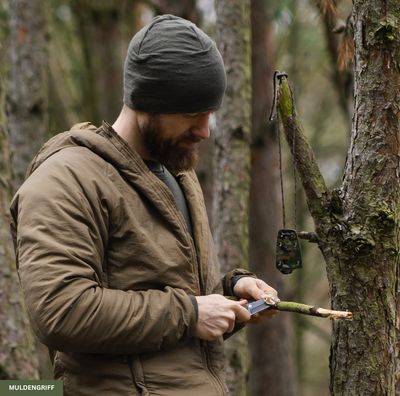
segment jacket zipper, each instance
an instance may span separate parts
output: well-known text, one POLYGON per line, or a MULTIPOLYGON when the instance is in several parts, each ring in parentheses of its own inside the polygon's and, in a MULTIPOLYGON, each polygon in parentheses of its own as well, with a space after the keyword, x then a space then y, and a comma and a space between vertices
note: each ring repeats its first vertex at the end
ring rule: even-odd
POLYGON ((203 359, 205 362, 206 370, 210 377, 212 381, 213 382, 218 394, 222 396, 226 395, 225 394, 224 388, 220 380, 214 371, 211 365, 211 361, 209 349, 207 341, 204 340, 200 340, 202 341, 202 345, 201 349, 202 351, 203 359))
POLYGON ((192 261, 194 266, 197 266, 197 271, 195 267, 193 269, 195 272, 195 276, 197 273, 198 293, 200 295, 205 295, 205 291, 204 289, 201 281, 200 266, 198 262, 195 245, 193 240, 188 232, 187 231, 188 237, 190 240, 192 256, 192 261))
MULTIPOLYGON (((191 247, 191 256, 193 264, 193 265, 197 267, 192 269, 195 271, 195 276, 197 272, 198 291, 199 295, 205 295, 205 285, 202 284, 201 277, 201 270, 197 255, 196 248, 194 241, 187 228, 186 226, 186 235, 190 243, 191 247)), ((181 186, 186 176, 184 175, 179 175, 179 179, 178 182, 181 188, 183 188, 181 186)), ((186 223, 181 212, 179 210, 179 213, 182 218, 184 224, 186 225, 186 223)))
POLYGON ((143 395, 143 391, 136 383, 135 377, 133 369, 132 355, 123 355, 122 363, 128 364, 131 374, 131 378, 134 388, 139 395, 143 395))
MULTIPOLYGON (((201 351, 203 360, 205 363, 205 369, 214 385, 217 391, 221 396, 225 396, 224 386, 215 372, 212 367, 210 353, 208 344, 206 340, 199 340, 201 343, 201 351)), ((193 240, 188 231, 187 232, 188 236, 190 240, 192 252, 192 257, 193 263, 197 264, 197 273, 199 290, 199 294, 203 296, 206 295, 206 285, 202 281, 201 274, 201 270, 196 252, 196 248, 193 240)), ((184 174, 180 177, 184 178, 184 174)))
MULTIPOLYGON (((193 268, 196 278, 197 276, 198 290, 198 294, 201 295, 205 295, 205 287, 203 287, 201 280, 200 267, 197 256, 194 240, 190 234, 188 230, 185 231, 185 232, 191 246, 191 257, 193 265, 197 267, 197 269, 193 268)), ((181 214, 182 218, 183 220, 183 214, 182 216, 181 214)))

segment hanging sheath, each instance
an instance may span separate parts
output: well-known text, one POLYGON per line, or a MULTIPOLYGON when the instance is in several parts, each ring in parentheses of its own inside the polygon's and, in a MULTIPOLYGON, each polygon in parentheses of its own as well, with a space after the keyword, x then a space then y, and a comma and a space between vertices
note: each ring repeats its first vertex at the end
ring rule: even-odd
POLYGON ((283 77, 288 78, 287 72, 281 73, 277 70, 276 70, 273 77, 274 87, 274 97, 269 118, 271 122, 276 116, 277 121, 276 124, 279 153, 280 175, 282 197, 283 229, 279 230, 277 239, 276 256, 276 268, 283 274, 291 274, 294 269, 302 268, 302 262, 300 245, 296 230, 297 185, 296 178, 295 148, 296 136, 295 108, 293 92, 288 80, 288 84, 291 92, 292 108, 293 136, 293 143, 292 152, 294 179, 294 224, 293 229, 286 229, 283 183, 281 149, 279 125, 279 113, 278 104, 279 89, 276 91, 276 78, 278 78, 280 84, 283 77), (276 106, 276 113, 272 112, 276 106))
POLYGON ((276 266, 279 271, 283 274, 291 274, 294 269, 302 268, 302 261, 300 244, 296 230, 290 229, 281 229, 278 233, 277 241, 276 254, 276 266))

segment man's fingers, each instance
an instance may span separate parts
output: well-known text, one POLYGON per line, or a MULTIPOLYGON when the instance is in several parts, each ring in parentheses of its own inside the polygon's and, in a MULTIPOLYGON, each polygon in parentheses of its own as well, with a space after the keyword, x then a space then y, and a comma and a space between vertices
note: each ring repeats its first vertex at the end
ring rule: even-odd
POLYGON ((270 295, 275 301, 275 303, 279 302, 278 297, 277 291, 273 288, 260 279, 256 279, 249 277, 243 277, 237 281, 236 286, 235 284, 234 292, 237 296, 247 298, 251 297, 257 300, 266 298, 270 295))
POLYGON ((256 287, 253 286, 252 291, 253 294, 255 299, 264 299, 268 298, 271 299, 271 303, 276 303, 280 302, 278 295, 276 290, 264 282, 264 281, 257 279, 255 282, 256 287))
POLYGON ((264 290, 265 289, 258 286, 262 286, 264 285, 259 285, 258 282, 251 287, 250 292, 253 298, 257 300, 264 298, 267 296, 267 292, 264 290))
POLYGON ((268 309, 265 310, 260 312, 253 315, 252 314, 251 320, 247 323, 254 324, 259 324, 271 319, 279 312, 278 310, 268 309))
POLYGON ((236 323, 248 322, 251 318, 251 316, 248 310, 247 309, 242 307, 243 304, 239 305, 236 305, 237 308, 235 309, 236 323))
MULTIPOLYGON (((248 282, 248 284, 246 288, 246 292, 253 298, 257 300, 262 299, 268 296, 268 294, 271 294, 273 289, 263 282, 262 281, 258 282, 255 280, 251 282, 248 282)), ((276 290, 275 293, 276 295, 276 290)))
MULTIPOLYGON (((277 291, 262 280, 249 277, 243 277, 239 279, 234 287, 234 291, 235 295, 244 298, 254 298, 255 300, 259 300, 263 299, 268 305, 276 305, 280 302, 277 291)), ((261 323, 272 318, 278 312, 268 309, 252 316, 247 312, 242 312, 247 310, 242 309, 242 310, 236 312, 236 322, 261 323)))
POLYGON ((260 289, 262 289, 266 295, 270 296, 280 301, 278 297, 278 294, 276 290, 264 282, 263 281, 259 281, 263 283, 259 285, 260 289))
POLYGON ((195 296, 198 304, 198 319, 195 334, 196 337, 207 340, 214 340, 226 332, 228 333, 233 331, 237 318, 241 322, 250 320, 250 315, 247 310, 243 307, 247 302, 247 300, 235 301, 231 301, 220 295, 209 295, 205 296, 195 296))
POLYGON ((230 320, 228 328, 226 329, 226 333, 230 333, 234 330, 235 322, 231 321, 230 320))

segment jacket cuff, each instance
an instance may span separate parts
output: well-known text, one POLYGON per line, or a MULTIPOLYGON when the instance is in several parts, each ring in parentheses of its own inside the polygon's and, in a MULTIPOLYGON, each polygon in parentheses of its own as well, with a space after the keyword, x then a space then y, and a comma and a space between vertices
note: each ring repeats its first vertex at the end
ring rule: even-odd
POLYGON ((236 294, 234 294, 234 288, 236 284, 241 278, 245 277, 249 277, 249 275, 238 275, 240 276, 236 276, 232 279, 231 284, 231 289, 234 295, 236 296, 236 294))
POLYGON ((193 305, 196 315, 196 323, 198 320, 198 304, 196 299, 195 296, 191 295, 189 295, 189 297, 193 305))
POLYGON ((253 273, 243 269, 236 269, 229 272, 222 278, 222 282, 224 293, 224 295, 232 296, 236 296, 233 292, 232 281, 234 278, 242 275, 247 276, 254 278, 258 277, 253 273))

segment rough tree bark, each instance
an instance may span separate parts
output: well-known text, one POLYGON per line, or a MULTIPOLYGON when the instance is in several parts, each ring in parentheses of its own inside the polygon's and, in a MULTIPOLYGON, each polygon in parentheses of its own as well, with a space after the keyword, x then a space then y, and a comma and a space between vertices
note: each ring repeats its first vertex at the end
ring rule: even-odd
MULTIPOLYGON (((9 225, 9 206, 13 193, 13 177, 11 161, 11 154, 9 144, 9 138, 5 108, 5 84, 2 74, 6 69, 4 60, 6 59, 5 46, 0 49, 0 171, 0 380, 13 379, 39 379, 39 364, 35 344, 35 340, 30 328, 24 309, 20 292, 18 278, 15 266, 15 262, 9 225)), ((3 43, 4 34, 0 34, 0 38, 3 43)))
POLYGON ((399 291, 398 289, 397 298, 397 303, 396 324, 396 357, 395 378, 395 394, 396 396, 400 396, 400 304, 399 291))
POLYGON ((43 143, 47 122, 48 115, 46 70, 47 64, 46 39, 46 19, 44 13, 44 0, 11 0, 10 5, 10 75, 9 79, 7 109, 11 148, 13 155, 13 168, 15 176, 15 185, 17 189, 25 179, 25 173, 28 165, 43 143))
MULTIPOLYGON (((10 28, 9 32, 10 40, 10 66, 7 104, 8 126, 12 156, 12 165, 14 173, 14 186, 17 190, 23 182, 28 165, 43 144, 46 131, 48 127, 48 109, 47 72, 48 60, 46 48, 46 18, 44 12, 44 0, 10 0, 10 28)), ((48 357, 47 349, 37 341, 37 347, 40 366, 40 377, 44 379, 52 377, 52 369, 48 357)), ((17 283, 12 286, 17 288, 17 283)))
MULTIPOLYGON (((227 88, 222 108, 217 113, 217 126, 215 135, 214 166, 213 228, 213 233, 222 273, 234 268, 248 268, 248 204, 250 181, 251 100, 250 7, 250 0, 217 0, 216 4, 217 18, 216 32, 218 46, 223 58, 227 74, 227 88)), ((248 370, 248 359, 246 335, 246 331, 241 331, 225 343, 228 362, 227 382, 232 396, 245 395, 248 370)))
MULTIPOLYGON (((271 21, 271 1, 251 0, 252 41, 252 131, 250 209, 249 230, 250 241, 249 246, 249 266, 251 271, 277 289, 282 300, 286 300, 283 277, 275 267, 276 234, 281 225, 279 177, 278 149, 275 125, 270 122, 268 118, 272 100, 272 76, 274 71, 275 55, 271 21)), ((289 315, 277 315, 273 320, 257 326, 249 326, 248 330, 251 359, 251 369, 250 380, 251 394, 257 396, 267 396, 271 395, 288 396, 295 395, 295 382, 296 374, 292 355, 291 339, 288 333, 289 315)))
POLYGON ((355 390, 364 395, 391 395, 394 391, 396 291, 398 281, 400 200, 399 177, 399 138, 400 72, 399 68, 400 44, 399 24, 400 6, 398 1, 390 0, 386 2, 376 0, 362 1, 353 1, 353 26, 355 37, 355 108, 349 153, 346 163, 342 191, 344 213, 342 219, 333 226, 347 225, 343 240, 338 233, 332 239, 342 247, 338 260, 335 247, 325 256, 335 265, 328 265, 328 276, 330 281, 333 307, 342 307, 360 313, 352 324, 334 322, 331 364, 332 370, 332 393, 346 395, 355 390), (341 348, 347 344, 347 354, 341 348))
MULTIPOLYGON (((332 323, 331 370, 331 395, 344 395, 394 395, 396 293, 398 280, 400 200, 399 177, 399 94, 400 72, 398 61, 400 54, 400 41, 399 26, 400 5, 398 1, 354 0, 352 13, 355 44, 355 107, 350 145, 341 188, 332 192, 327 189, 300 126, 297 122, 295 159, 307 197, 309 208, 314 221, 318 243, 326 261, 333 309, 353 311, 354 316, 353 322, 336 321, 332 323)), ((286 137, 291 145, 292 125, 290 94, 285 82, 281 88, 280 109, 285 128, 286 137)))

